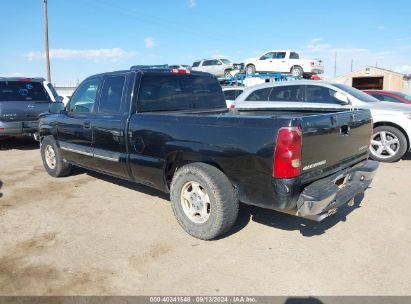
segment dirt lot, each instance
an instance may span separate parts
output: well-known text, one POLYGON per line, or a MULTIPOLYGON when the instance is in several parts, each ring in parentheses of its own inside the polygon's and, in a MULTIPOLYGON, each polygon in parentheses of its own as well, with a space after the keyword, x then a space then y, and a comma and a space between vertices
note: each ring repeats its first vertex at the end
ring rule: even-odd
POLYGON ((2 183, 0 203, 0 295, 94 295, 98 294, 147 295, 191 295, 195 294, 226 295, 411 295, 411 226, 410 189, 411 155, 395 164, 382 164, 373 186, 354 207, 345 206, 334 216, 318 223, 258 208, 242 206, 239 219, 233 231, 221 240, 208 242, 200 241, 185 234, 175 221, 166 195, 148 188, 80 170, 70 177, 59 179, 50 178, 43 169, 37 145, 27 140, 0 141, 0 179, 2 183))

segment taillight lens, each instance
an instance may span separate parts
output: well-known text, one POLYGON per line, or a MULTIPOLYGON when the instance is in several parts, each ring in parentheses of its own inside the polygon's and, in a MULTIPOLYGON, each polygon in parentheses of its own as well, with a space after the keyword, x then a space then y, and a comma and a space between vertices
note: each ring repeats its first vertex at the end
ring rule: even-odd
POLYGON ((300 174, 301 162, 302 138, 302 133, 300 127, 285 127, 279 129, 276 143, 273 160, 273 178, 294 178, 300 174))
POLYGON ((315 62, 311 61, 313 62, 310 62, 310 64, 313 68, 315 66, 315 62))
POLYGON ((235 103, 232 103, 230 106, 230 108, 235 108, 235 103))
POLYGON ((190 71, 185 69, 170 69, 171 74, 172 73, 179 74, 190 74, 190 71))

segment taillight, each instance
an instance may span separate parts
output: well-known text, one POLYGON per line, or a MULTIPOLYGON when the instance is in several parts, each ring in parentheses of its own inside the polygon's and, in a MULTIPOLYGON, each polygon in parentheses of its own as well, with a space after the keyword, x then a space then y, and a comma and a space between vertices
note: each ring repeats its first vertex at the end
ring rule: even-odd
POLYGON ((235 103, 232 103, 230 106, 230 108, 235 108, 235 103))
POLYGON ((172 73, 181 74, 189 74, 190 72, 189 70, 183 69, 170 69, 171 74, 172 73))
POLYGON ((300 127, 283 127, 278 132, 273 159, 273 178, 294 178, 300 174, 301 162, 302 138, 302 133, 300 127))
POLYGON ((311 61, 313 62, 310 62, 310 64, 313 68, 315 66, 315 62, 311 61))

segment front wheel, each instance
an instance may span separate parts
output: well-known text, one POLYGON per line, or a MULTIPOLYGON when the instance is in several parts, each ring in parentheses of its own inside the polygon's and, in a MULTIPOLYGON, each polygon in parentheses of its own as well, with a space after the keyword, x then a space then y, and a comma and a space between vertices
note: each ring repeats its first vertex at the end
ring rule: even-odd
POLYGON ((48 174, 54 177, 61 177, 69 175, 71 170, 71 165, 65 162, 62 157, 59 149, 53 137, 47 136, 42 140, 41 144, 41 148, 40 150, 43 164, 48 174))
POLYGON ((195 237, 204 240, 210 240, 216 238, 229 230, 237 219, 239 204, 238 198, 232 185, 226 176, 218 169, 210 165, 202 163, 193 163, 181 167, 174 175, 171 185, 171 201, 174 214, 179 224, 186 232, 195 237))
POLYGON ((381 126, 374 129, 370 147, 370 155, 372 159, 382 162, 393 162, 398 160, 406 153, 407 147, 407 142, 405 137, 403 133, 399 130, 393 127, 387 126, 381 126))
POLYGON ((246 69, 246 74, 254 74, 256 71, 256 69, 254 65, 251 64, 247 66, 246 69))

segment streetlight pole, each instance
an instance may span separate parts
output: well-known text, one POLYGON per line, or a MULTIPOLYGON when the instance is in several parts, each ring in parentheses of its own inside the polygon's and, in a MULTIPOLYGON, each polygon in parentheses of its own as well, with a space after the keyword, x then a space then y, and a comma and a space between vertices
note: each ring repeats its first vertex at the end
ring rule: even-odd
POLYGON ((47 77, 47 81, 50 82, 51 82, 50 64, 49 51, 48 29, 48 24, 47 5, 47 0, 43 0, 44 4, 44 25, 45 45, 45 51, 46 63, 47 77))

